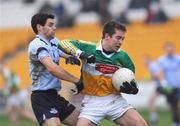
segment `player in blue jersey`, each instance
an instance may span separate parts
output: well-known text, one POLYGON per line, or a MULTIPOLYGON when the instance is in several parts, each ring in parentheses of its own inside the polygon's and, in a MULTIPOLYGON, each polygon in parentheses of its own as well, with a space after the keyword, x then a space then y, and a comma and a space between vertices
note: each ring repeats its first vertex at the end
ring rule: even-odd
MULTIPOLYGON (((75 126, 78 118, 79 112, 75 107, 64 98, 57 93, 61 88, 61 84, 60 80, 65 80, 71 82, 75 84, 77 88, 78 93, 82 88, 82 82, 77 78, 72 75, 65 70, 59 65, 59 61, 60 57, 69 58, 67 54, 63 53, 58 47, 57 45, 59 41, 58 39, 54 37, 56 28, 55 25, 54 15, 42 13, 38 13, 33 16, 31 20, 31 25, 34 32, 36 36, 29 44, 28 50, 29 58, 30 71, 30 75, 32 82, 32 93, 31 97, 32 107, 35 115, 40 125, 45 126, 59 126, 64 123, 70 126, 75 126)), ((75 58, 72 60, 77 61, 77 59, 75 58)))
POLYGON ((165 54, 158 59, 159 66, 161 67, 160 74, 159 74, 161 82, 162 88, 163 86, 163 91, 167 98, 167 100, 170 106, 172 114, 173 120, 172 126, 180 126, 180 104, 179 106, 180 100, 180 56, 179 54, 175 54, 175 50, 173 44, 170 42, 166 42, 164 46, 165 54))

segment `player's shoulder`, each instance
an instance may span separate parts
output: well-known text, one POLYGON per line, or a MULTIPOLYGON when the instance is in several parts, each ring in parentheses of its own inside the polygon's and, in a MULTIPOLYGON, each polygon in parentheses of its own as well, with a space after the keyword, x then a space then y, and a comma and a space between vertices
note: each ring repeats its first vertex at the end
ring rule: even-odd
POLYGON ((96 46, 96 43, 91 41, 79 40, 78 41, 78 42, 83 43, 85 43, 89 45, 96 46))
POLYGON ((152 69, 159 68, 160 67, 158 63, 159 62, 153 61, 149 64, 149 68, 152 69))
POLYGON ((119 55, 128 56, 128 53, 123 49, 119 49, 117 54, 119 55))
POLYGON ((158 60, 159 61, 163 61, 167 59, 167 56, 165 55, 163 55, 159 57, 158 60))
POLYGON ((158 62, 157 61, 153 61, 149 64, 152 66, 158 66, 158 62))
POLYGON ((58 44, 60 41, 60 39, 59 39, 55 37, 51 39, 50 42, 55 43, 53 44, 58 44))
POLYGON ((175 56, 175 61, 180 64, 180 55, 178 54, 173 55, 175 56))
POLYGON ((32 40, 29 45, 29 50, 33 49, 37 49, 41 47, 47 47, 48 46, 47 42, 43 41, 42 39, 36 38, 32 40))
POLYGON ((50 40, 52 46, 58 46, 58 45, 60 41, 58 38, 54 37, 54 38, 50 40))
POLYGON ((164 55, 160 56, 157 60, 158 64, 162 64, 160 65, 165 64, 168 59, 166 55, 164 55))
POLYGON ((125 50, 120 48, 118 51, 119 52, 127 53, 125 50))
POLYGON ((175 54, 175 57, 178 59, 180 59, 180 55, 179 54, 175 54))

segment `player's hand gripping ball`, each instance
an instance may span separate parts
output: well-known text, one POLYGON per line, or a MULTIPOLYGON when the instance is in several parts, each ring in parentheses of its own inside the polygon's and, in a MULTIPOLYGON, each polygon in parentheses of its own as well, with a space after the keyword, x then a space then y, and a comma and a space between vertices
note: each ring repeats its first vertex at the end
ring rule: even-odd
POLYGON ((138 89, 137 84, 135 80, 135 76, 133 72, 129 69, 125 68, 121 68, 119 69, 113 74, 112 79, 112 83, 116 90, 124 93, 131 94, 136 94, 138 93, 138 89))

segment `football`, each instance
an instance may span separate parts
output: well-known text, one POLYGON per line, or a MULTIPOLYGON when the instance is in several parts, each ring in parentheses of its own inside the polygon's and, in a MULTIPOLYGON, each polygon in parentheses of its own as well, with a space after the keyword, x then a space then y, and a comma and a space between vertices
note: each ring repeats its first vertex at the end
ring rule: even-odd
POLYGON ((119 91, 120 91, 120 86, 123 84, 121 83, 128 81, 126 82, 131 82, 134 78, 135 80, 135 75, 134 74, 130 69, 126 68, 119 68, 112 76, 112 83, 115 89, 119 91))

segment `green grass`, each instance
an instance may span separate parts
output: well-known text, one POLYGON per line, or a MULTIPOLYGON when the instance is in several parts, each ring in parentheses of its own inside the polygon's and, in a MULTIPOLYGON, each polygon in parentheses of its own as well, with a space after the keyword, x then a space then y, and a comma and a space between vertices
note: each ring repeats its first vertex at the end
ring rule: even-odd
MULTIPOLYGON (((0 116, 0 126, 13 126, 13 124, 11 124, 9 118, 7 116, 1 115, 0 116)), ((22 118, 19 119, 19 123, 20 125, 18 126, 39 126, 39 125, 32 122, 26 119, 22 118)))
POLYGON ((148 119, 149 114, 147 110, 143 110, 139 111, 140 113, 147 122, 149 125, 150 126, 170 126, 171 124, 171 115, 169 111, 167 110, 165 110, 159 109, 158 114, 158 119, 159 117, 157 124, 156 125, 154 124, 155 125, 149 124, 148 119))
MULTIPOLYGON (((152 126, 170 126, 171 120, 171 116, 169 112, 170 111, 164 110, 159 110, 158 113, 159 117, 159 121, 158 121, 157 125, 149 125, 152 126)), ((0 126, 12 126, 8 118, 7 117, 7 116, 0 115, 0 126)), ((20 126, 40 126, 36 123, 34 123, 28 120, 21 118, 20 119, 20 123, 19 121, 20 126)), ((101 126, 117 126, 111 122, 107 120, 103 120, 100 125, 101 126)), ((144 109, 145 110, 141 110, 139 111, 141 115, 145 118, 146 121, 148 121, 148 111, 144 109)))

